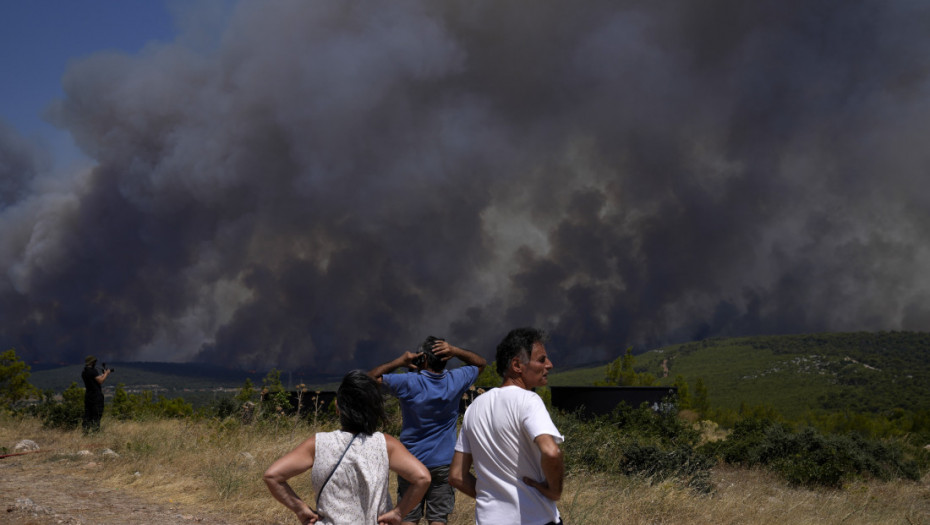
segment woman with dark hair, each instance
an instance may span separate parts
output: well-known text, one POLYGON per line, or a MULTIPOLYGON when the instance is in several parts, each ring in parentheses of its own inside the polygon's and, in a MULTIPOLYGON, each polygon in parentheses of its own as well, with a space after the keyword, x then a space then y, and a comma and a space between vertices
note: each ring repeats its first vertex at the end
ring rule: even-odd
POLYGON ((397 525, 423 497, 430 483, 430 472, 395 437, 375 431, 386 418, 378 384, 363 371, 352 371, 345 376, 337 392, 336 401, 342 430, 315 434, 270 466, 264 474, 264 480, 274 498, 294 512, 302 524, 355 524, 372 523, 397 525), (311 478, 316 489, 318 510, 314 510, 293 491, 287 480, 312 468, 311 478), (388 489, 390 470, 412 485, 393 509, 388 489))

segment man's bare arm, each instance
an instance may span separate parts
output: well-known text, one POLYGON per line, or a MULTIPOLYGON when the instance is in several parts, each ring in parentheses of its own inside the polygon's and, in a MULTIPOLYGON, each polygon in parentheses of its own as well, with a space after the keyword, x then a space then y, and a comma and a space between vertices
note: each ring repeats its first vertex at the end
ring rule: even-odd
POLYGON ((408 451, 401 442, 392 436, 384 434, 388 453, 390 470, 396 473, 398 477, 406 480, 409 485, 403 496, 397 502, 397 506, 390 511, 379 516, 379 523, 394 522, 400 523, 404 516, 414 509, 422 499, 430 485, 431 477, 427 468, 408 451))
POLYGON ((374 368, 367 372, 367 374, 381 384, 383 375, 401 367, 406 367, 416 370, 417 366, 413 365, 414 360, 423 353, 415 353, 407 351, 397 358, 374 368))
POLYGON ((541 466, 545 479, 541 482, 524 477, 523 481, 538 490, 549 499, 555 501, 559 500, 562 492, 564 475, 564 466, 562 452, 552 435, 542 434, 534 440, 541 453, 541 466))
POLYGON ((436 341, 432 347, 433 353, 444 360, 448 360, 455 356, 468 365, 479 367, 479 373, 484 369, 487 364, 485 358, 471 351, 454 346, 445 341, 436 341))
POLYGON ((101 386, 108 377, 112 371, 112 369, 105 369, 102 374, 99 375, 95 377, 95 379, 101 386))
POLYGON ((456 451, 454 454, 449 473, 449 483, 456 489, 472 498, 476 498, 476 479, 470 470, 472 465, 473 460, 472 455, 456 451))

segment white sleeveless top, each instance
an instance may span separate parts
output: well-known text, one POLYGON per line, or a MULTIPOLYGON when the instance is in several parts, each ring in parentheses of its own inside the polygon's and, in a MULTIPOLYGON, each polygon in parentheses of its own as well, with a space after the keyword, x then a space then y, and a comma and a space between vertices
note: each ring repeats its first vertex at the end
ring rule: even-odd
MULTIPOLYGON (((317 500, 318 512, 323 516, 318 523, 329 525, 340 525, 375 524, 379 515, 393 508, 389 491, 389 464, 385 438, 381 432, 370 435, 359 434, 348 450, 317 500)), ((316 434, 315 455, 311 476, 313 485, 317 491, 329 475, 354 435, 342 430, 316 434)))

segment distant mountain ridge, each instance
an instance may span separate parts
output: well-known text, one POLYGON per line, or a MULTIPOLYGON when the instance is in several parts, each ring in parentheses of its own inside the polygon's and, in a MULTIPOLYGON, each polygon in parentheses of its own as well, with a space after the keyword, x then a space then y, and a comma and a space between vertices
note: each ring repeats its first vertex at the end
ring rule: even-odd
MULTIPOLYGON (((116 369, 105 385, 112 387, 120 383, 130 387, 149 385, 163 391, 172 398, 187 390, 207 390, 215 388, 232 388, 241 387, 246 379, 250 379, 254 385, 259 386, 269 370, 244 370, 203 363, 125 362, 107 362, 107 366, 116 369)), ((73 381, 82 387, 80 375, 84 365, 53 366, 41 365, 32 367, 29 382, 40 389, 59 391, 66 389, 73 381)), ((286 387, 292 387, 302 383, 312 387, 330 384, 339 379, 329 375, 317 375, 299 372, 282 371, 281 378, 286 387)))

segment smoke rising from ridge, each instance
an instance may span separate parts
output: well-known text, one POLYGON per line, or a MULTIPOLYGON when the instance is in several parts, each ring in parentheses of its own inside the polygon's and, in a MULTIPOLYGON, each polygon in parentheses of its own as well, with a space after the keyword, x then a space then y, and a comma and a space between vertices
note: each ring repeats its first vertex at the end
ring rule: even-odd
POLYGON ((434 334, 489 356, 505 331, 521 324, 550 329, 555 364, 607 359, 628 345, 651 345, 711 336, 845 330, 930 330, 930 197, 927 172, 930 161, 930 61, 929 8, 921 4, 817 1, 794 7, 780 2, 587 2, 581 5, 537 1, 531 10, 512 2, 280 2, 236 4, 220 34, 198 34, 193 10, 177 41, 151 45, 138 55, 101 53, 76 62, 63 76, 64 96, 49 113, 96 163, 93 170, 60 180, 44 175, 40 155, 11 131, 0 129, 0 233, 0 342, 39 359, 77 362, 87 352, 134 360, 204 360, 242 365, 303 366, 331 372, 374 365, 434 334))

